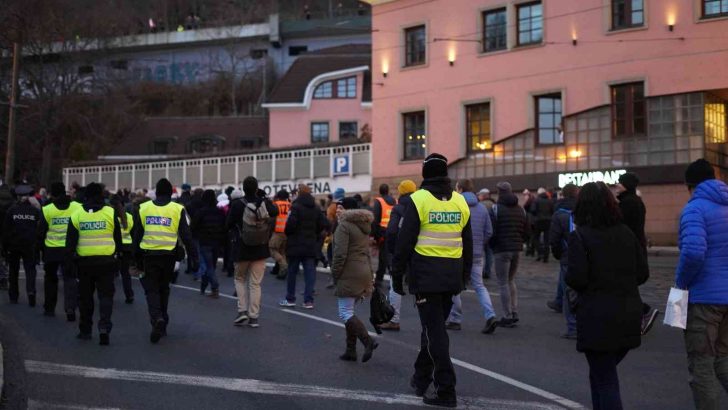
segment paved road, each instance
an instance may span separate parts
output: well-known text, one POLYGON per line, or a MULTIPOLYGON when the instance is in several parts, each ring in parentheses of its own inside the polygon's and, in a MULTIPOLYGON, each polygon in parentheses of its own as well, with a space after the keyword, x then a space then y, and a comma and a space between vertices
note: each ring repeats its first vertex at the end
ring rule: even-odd
MULTIPOLYGON (((8 305, 6 295, 0 296, 0 338, 6 349, 6 408, 55 409, 333 409, 407 409, 422 406, 407 388, 419 342, 419 326, 411 295, 403 303, 402 332, 379 337, 380 347, 369 364, 342 362, 337 357, 343 350, 344 332, 337 319, 335 297, 324 287, 328 276, 320 272, 315 310, 282 310, 276 302, 284 293, 284 284, 268 274, 263 283, 263 310, 260 329, 232 326, 236 310, 231 279, 222 279, 221 291, 228 296, 215 300, 200 296, 191 277, 183 275, 172 294, 170 335, 155 346, 148 342, 148 322, 140 284, 134 281, 137 303, 125 306, 122 293, 117 291, 111 347, 76 340, 77 326, 66 323, 64 317, 46 318, 39 307, 32 309, 25 304, 8 305)), ((451 353, 455 360, 461 408, 518 409, 546 409, 591 407, 586 359, 575 351, 575 342, 558 338, 563 329, 562 317, 545 309, 544 302, 552 297, 558 268, 555 262, 547 265, 530 261, 524 263, 519 281, 521 325, 514 329, 499 329, 490 337, 479 333, 483 324, 474 293, 464 295, 465 319, 462 331, 451 333, 451 353)), ((681 333, 658 323, 639 349, 631 352, 619 368, 625 409, 686 409, 692 406, 681 333)), ((676 259, 662 256, 651 260, 653 278, 643 289, 645 301, 663 307, 676 259)), ((498 312, 501 308, 494 279, 487 280, 498 312)), ((368 305, 358 306, 359 317, 368 319, 368 305)))

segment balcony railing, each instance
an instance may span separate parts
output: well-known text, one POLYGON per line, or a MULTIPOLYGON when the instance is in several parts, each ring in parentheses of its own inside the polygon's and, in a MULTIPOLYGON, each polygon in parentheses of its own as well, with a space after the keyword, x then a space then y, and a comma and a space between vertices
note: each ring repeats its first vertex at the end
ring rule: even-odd
POLYGON ((292 190, 299 182, 311 185, 315 193, 321 194, 330 192, 340 186, 351 192, 360 192, 369 191, 371 187, 371 143, 361 144, 236 155, 205 158, 167 160, 163 161, 100 165, 64 168, 63 173, 66 186, 70 186, 74 182, 84 185, 93 182, 103 183, 110 192, 125 188, 132 190, 146 188, 152 190, 158 179, 167 178, 176 186, 188 183, 194 187, 221 188, 229 185, 239 187, 246 176, 253 176, 257 178, 260 186, 270 194, 281 189, 292 190))

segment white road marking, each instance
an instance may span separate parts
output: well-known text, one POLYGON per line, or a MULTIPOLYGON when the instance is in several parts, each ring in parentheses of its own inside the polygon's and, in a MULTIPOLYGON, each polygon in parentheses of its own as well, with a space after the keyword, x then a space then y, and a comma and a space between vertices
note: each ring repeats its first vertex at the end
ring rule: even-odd
MULTIPOLYGON (((567 408, 574 409, 584 409, 583 405, 539 388, 519 381, 510 377, 501 374, 452 357, 453 364, 463 368, 497 380, 541 397, 555 402, 567 408)), ((304 317, 324 323, 343 328, 345 327, 342 323, 291 309, 282 308, 281 311, 291 314, 304 317)), ((384 340, 402 346, 412 348, 414 347, 398 340, 381 338, 380 340, 384 340)), ((197 289, 181 285, 170 285, 172 286, 193 291, 200 291, 197 289)), ((238 299, 229 295, 220 295, 232 299, 236 300, 238 299)), ((382 337, 370 331, 370 335, 374 337, 382 337)))
MULTIPOLYGON (((27 360, 25 364, 26 370, 30 373, 112 380, 180 385, 184 386, 212 388, 238 392, 269 395, 332 399, 361 401, 373 403, 425 407, 422 399, 415 396, 385 392, 333 388, 324 386, 279 383, 250 379, 175 374, 155 372, 122 370, 110 368, 97 368, 27 360)), ((555 410, 561 408, 553 405, 535 402, 500 400, 485 398, 460 398, 460 408, 469 409, 513 410, 520 409, 555 410)), ((86 407, 63 407, 59 409, 78 410, 86 410, 86 407)))
POLYGON ((123 410, 119 408, 103 407, 90 407, 79 405, 65 405, 45 402, 29 399, 27 409, 30 410, 123 410))

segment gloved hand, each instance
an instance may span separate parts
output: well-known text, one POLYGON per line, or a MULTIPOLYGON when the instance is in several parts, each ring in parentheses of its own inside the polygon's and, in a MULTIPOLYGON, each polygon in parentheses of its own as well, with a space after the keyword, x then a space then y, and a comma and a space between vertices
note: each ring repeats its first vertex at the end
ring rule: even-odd
POLYGON ((403 287, 402 275, 397 275, 393 274, 392 277, 392 290, 399 295, 403 296, 406 294, 403 287))

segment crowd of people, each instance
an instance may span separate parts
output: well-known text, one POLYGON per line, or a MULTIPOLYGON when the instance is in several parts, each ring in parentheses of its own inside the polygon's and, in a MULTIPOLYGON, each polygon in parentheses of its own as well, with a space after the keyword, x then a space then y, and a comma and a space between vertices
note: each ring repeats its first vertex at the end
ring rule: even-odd
MULTIPOLYGON (((53 183, 48 193, 20 183, 15 189, 0 185, 3 261, 0 265, 0 287, 8 290, 10 303, 19 303, 19 262, 24 265, 27 304, 36 306, 36 266, 42 259, 44 271, 44 315, 55 316, 59 277, 63 278, 64 310, 68 321, 74 322, 79 311, 79 339, 91 340, 95 292, 99 300, 98 343, 110 345, 115 276, 121 277, 125 303, 133 304, 132 271, 136 271, 144 289, 151 327, 150 342, 157 343, 168 333, 170 284, 176 280, 181 260, 187 259, 187 272, 200 284, 200 294, 219 298, 218 259, 223 258, 222 271, 234 279, 237 308, 234 326, 260 327, 261 287, 266 271, 287 284, 279 304, 282 308, 314 309, 317 264, 329 266, 340 319, 345 325, 345 350, 340 359, 357 362, 357 341, 364 346, 363 362, 370 361, 378 345, 356 314, 356 307, 377 289, 387 293, 395 315, 379 329, 399 332, 402 297, 408 293, 414 296, 422 330, 421 347, 410 384, 426 404, 456 407, 455 374, 449 352, 448 331, 459 331, 464 320, 462 290, 472 288, 482 311, 482 334, 491 335, 499 328, 514 329, 520 321, 517 281, 522 254, 545 264, 551 256, 560 261, 554 298, 546 303, 549 308, 564 315, 565 329, 562 338, 576 340, 576 349, 586 355, 594 409, 621 409, 617 366, 651 328, 659 312, 642 302, 638 287, 649 279, 645 225, 646 208, 638 193, 639 177, 631 172, 622 175, 617 186, 610 187, 601 182, 564 186, 560 192, 539 187, 536 196, 525 190, 520 200, 506 180, 496 184, 496 199, 487 188, 477 191, 471 179, 449 180, 447 158, 434 153, 423 161, 421 187, 411 180, 400 181, 395 199, 386 183, 379 186, 379 195, 366 202, 360 195, 348 196, 342 187, 318 202, 304 183, 291 192, 282 190, 269 199, 254 177, 246 177, 241 190, 231 187, 221 192, 182 185, 179 195, 167 179, 158 181, 154 190, 111 194, 98 183, 72 187, 70 197, 62 183, 53 183), (499 291, 500 319, 485 284, 494 270, 499 291), (303 270, 303 300, 297 305, 296 288, 299 270, 303 270), (270 257, 276 264, 271 270, 265 267, 270 257), (431 384, 435 394, 425 394, 431 384)), ((690 291, 690 306, 685 336, 693 392, 697 408, 718 408, 719 392, 716 380, 728 391, 728 306, 728 186, 716 178, 712 167, 702 159, 688 166, 685 179, 692 196, 681 217, 680 234, 681 253, 676 286, 690 291)))

